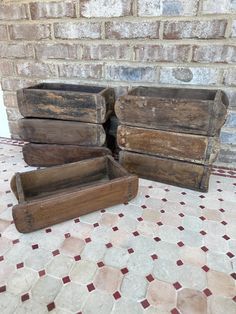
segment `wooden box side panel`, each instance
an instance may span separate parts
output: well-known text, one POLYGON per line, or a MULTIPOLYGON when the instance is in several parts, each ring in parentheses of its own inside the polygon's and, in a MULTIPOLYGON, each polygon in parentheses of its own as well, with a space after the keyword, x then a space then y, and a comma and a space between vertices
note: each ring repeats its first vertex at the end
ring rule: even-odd
POLYGON ((211 167, 174 160, 150 156, 141 154, 122 151, 120 154, 120 162, 122 166, 130 172, 147 179, 161 182, 178 186, 202 191, 206 192, 208 189, 209 179, 211 167))
POLYGON ((105 98, 98 94, 80 93, 74 91, 31 89, 24 89, 17 92, 19 110, 24 117, 48 118, 64 120, 70 120, 93 123, 103 123, 106 121, 107 111, 105 98))
POLYGON ((130 176, 125 178, 120 179, 94 187, 87 188, 86 190, 75 192, 71 194, 61 196, 59 195, 53 199, 49 199, 45 201, 33 202, 14 206, 13 211, 13 217, 17 230, 20 232, 26 233, 53 225, 88 213, 121 203, 127 202, 137 195, 138 187, 138 178, 135 176, 130 176))
POLYGON ((73 145, 44 144, 40 144, 28 143, 23 146, 23 156, 26 163, 31 166, 40 167, 44 167, 60 165, 79 161, 92 158, 99 157, 107 155, 111 155, 111 151, 105 147, 89 147, 73 145))
POLYGON ((98 124, 85 123, 72 121, 66 121, 43 119, 32 119, 28 118, 19 120, 19 136, 22 140, 30 142, 38 143, 55 144, 66 144, 86 146, 103 146, 105 142, 106 136, 105 131, 102 125, 98 124))
POLYGON ((217 138, 211 138, 203 136, 188 134, 163 131, 152 129, 133 127, 122 125, 118 126, 117 139, 119 147, 125 150, 149 154, 174 159, 184 160, 203 164, 206 163, 212 163, 216 159, 219 148, 219 142, 217 138))

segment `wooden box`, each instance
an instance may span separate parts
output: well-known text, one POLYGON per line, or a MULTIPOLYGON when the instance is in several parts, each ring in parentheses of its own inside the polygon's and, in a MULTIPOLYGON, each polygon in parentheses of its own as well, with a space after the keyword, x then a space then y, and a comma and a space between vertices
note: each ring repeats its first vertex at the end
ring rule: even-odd
POLYGON ((108 88, 93 86, 47 83, 43 83, 32 87, 22 89, 17 92, 17 96, 19 109, 23 117, 48 118, 66 120, 73 120, 92 123, 104 123, 113 111, 114 104, 115 100, 114 91, 112 88, 108 88))
POLYGON ((218 137, 209 137, 198 135, 171 132, 152 129, 120 125, 118 128, 117 137, 118 145, 124 150, 168 158, 181 160, 203 164, 212 164, 215 160, 218 154, 220 145, 218 137))
POLYGON ((22 173, 15 174, 11 182, 11 188, 18 200, 19 204, 13 207, 13 218, 18 231, 25 233, 50 226, 91 212, 121 203, 127 202, 136 196, 138 189, 138 179, 136 175, 131 175, 109 156, 101 157, 49 168, 22 173))
POLYGON ((174 185, 181 187, 192 189, 204 192, 208 192, 209 179, 211 171, 211 166, 205 165, 196 164, 188 162, 181 161, 147 155, 125 151, 121 151, 119 156, 121 165, 131 173, 135 174, 145 179, 152 180, 174 185))
POLYGON ((221 91, 197 89, 185 89, 145 87, 139 87, 130 91, 128 94, 121 97, 116 101, 115 107, 115 111, 121 124, 169 131, 183 133, 197 134, 201 135, 214 136, 218 134, 224 122, 226 117, 228 101, 226 95, 221 91))
POLYGON ((23 118, 18 121, 19 131, 19 137, 23 140, 29 142, 51 144, 67 144, 85 146, 103 146, 105 142, 106 138, 106 134, 104 129, 102 125, 98 124, 86 123, 74 121, 68 121, 45 119, 27 118, 23 118))
POLYGON ((111 155, 111 151, 105 147, 91 147, 72 145, 48 144, 42 144, 28 143, 23 146, 23 154, 24 160, 28 165, 38 167, 45 167, 65 164, 79 161, 92 158, 99 157, 107 155, 111 155))

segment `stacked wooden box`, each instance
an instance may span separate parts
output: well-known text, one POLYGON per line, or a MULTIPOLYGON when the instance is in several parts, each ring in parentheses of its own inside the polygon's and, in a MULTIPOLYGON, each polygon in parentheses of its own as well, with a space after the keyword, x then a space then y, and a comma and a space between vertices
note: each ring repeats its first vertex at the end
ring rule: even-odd
POLYGON ((126 95, 119 98, 116 103, 115 110, 117 116, 121 124, 118 129, 117 136, 118 144, 122 150, 120 153, 120 162, 129 172, 134 173, 144 178, 158 181, 179 186, 202 191, 208 191, 209 177, 211 172, 212 164, 216 158, 220 148, 219 141, 219 134, 226 117, 228 101, 226 95, 221 91, 165 88, 139 87, 132 90, 126 95))
POLYGON ((26 163, 32 166, 49 166, 67 163, 105 155, 111 153, 106 147, 106 132, 104 126, 110 115, 113 111, 115 98, 113 89, 100 87, 77 85, 44 83, 32 87, 19 90, 17 94, 19 110, 24 118, 19 121, 19 135, 21 139, 30 143, 23 146, 23 153, 26 163))

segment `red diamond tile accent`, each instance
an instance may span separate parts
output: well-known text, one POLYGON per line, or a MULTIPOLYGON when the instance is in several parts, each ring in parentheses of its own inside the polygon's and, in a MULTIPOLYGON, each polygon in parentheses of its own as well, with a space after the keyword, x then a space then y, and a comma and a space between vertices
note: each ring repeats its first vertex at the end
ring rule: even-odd
POLYGON ((47 308, 49 312, 53 310, 55 308, 55 304, 53 301, 51 304, 50 302, 47 306, 47 308))
POLYGON ((205 252, 209 251, 207 250, 209 249, 205 246, 202 246, 201 249, 205 252))
POLYGON ((225 240, 229 240, 231 238, 227 235, 225 235, 221 237, 225 239, 225 240))
POLYGON ((152 274, 148 274, 150 275, 146 276, 146 279, 150 282, 154 281, 154 276, 153 278, 152 274))
POLYGON ((56 256, 60 254, 60 252, 57 248, 57 250, 54 250, 52 253, 53 256, 56 256))
POLYGON ((235 255, 231 252, 227 252, 226 254, 229 258, 233 258, 235 255))
POLYGON ((150 305, 147 299, 146 299, 142 301, 141 304, 142 305, 144 309, 148 308, 150 305))
POLYGON ((139 221, 143 221, 143 218, 142 217, 138 217, 137 220, 139 221))
POLYGON ((22 261, 20 264, 19 262, 16 266, 17 269, 19 269, 24 267, 24 263, 22 261))
POLYGON ((171 310, 171 314, 180 314, 180 312, 175 308, 171 310))
POLYGON ((156 254, 152 254, 151 256, 153 260, 159 259, 158 258, 158 256, 156 254))
POLYGON ((114 299, 116 300, 122 297, 121 296, 121 295, 119 291, 116 291, 113 295, 114 299))
POLYGON ((79 220, 81 219, 78 218, 74 219, 75 224, 76 223, 79 223, 81 221, 79 220))
POLYGON ((130 204, 127 202, 122 203, 125 205, 126 205, 130 204))
POLYGON ((184 228, 183 226, 179 226, 178 228, 181 232, 182 230, 183 232, 184 228))
POLYGON ((184 217, 185 215, 182 213, 179 214, 180 217, 184 217))
POLYGON ((101 213, 105 213, 106 211, 107 210, 103 209, 102 208, 101 213))
POLYGON ((117 226, 116 226, 112 228, 114 232, 118 231, 119 230, 117 226))
POLYGON ((39 277, 41 277, 45 275, 46 274, 45 270, 40 270, 39 272, 38 270, 39 277))
POLYGON ((204 293, 207 297, 213 294, 212 293, 210 290, 210 289, 207 288, 203 290, 204 293))
POLYGON ((121 213, 117 215, 121 218, 125 216, 123 215, 125 214, 121 213))
POLYGON ((231 276, 235 281, 236 279, 236 273, 232 273, 231 276))
POLYGON ((217 199, 222 202, 223 201, 225 200, 221 198, 217 199))
POLYGON ((92 241, 91 238, 89 238, 89 237, 85 239, 85 242, 88 243, 92 241))
POLYGON ((44 230, 46 231, 44 232, 48 233, 52 232, 52 229, 50 228, 48 228, 44 230))
POLYGON ((0 256, 0 261, 3 261, 4 260, 4 256, 0 256))
POLYGON ((133 231, 133 235, 136 236, 134 237, 139 236, 139 232, 138 231, 135 231, 134 233, 133 231))
POLYGON ((203 221, 207 219, 203 216, 198 217, 203 221))
POLYGON ((87 285, 87 288, 90 293, 92 291, 95 290, 95 287, 93 283, 91 283, 87 285))
POLYGON ((81 260, 81 256, 79 255, 75 256, 74 255, 74 260, 77 261, 81 260))
POLYGON ((149 195, 145 195, 145 198, 150 198, 150 196, 149 195))
POLYGON ((223 213, 226 211, 222 208, 220 208, 219 211, 223 213))
POLYGON ((163 202, 167 202, 167 199, 165 198, 162 199, 163 202))
POLYGON ((207 272, 211 269, 206 265, 205 265, 201 268, 206 272, 207 272))
POLYGON ((70 233, 66 233, 65 235, 64 233, 65 238, 69 238, 71 236, 70 233))
POLYGON ((181 288, 182 288, 181 284, 179 282, 175 282, 173 285, 176 290, 180 289, 181 288))
POLYGON ((64 284, 69 283, 71 281, 69 276, 65 276, 67 277, 63 277, 62 280, 64 284))
POLYGON ((184 245, 185 244, 181 241, 180 241, 176 244, 180 247, 183 247, 184 245))
POLYGON ((182 195, 186 195, 188 193, 184 192, 181 192, 182 195))
POLYGON ((185 205, 185 202, 180 202, 181 205, 185 205))
POLYGON ((30 297, 28 293, 25 294, 21 296, 21 301, 23 302, 29 299, 30 297))
POLYGON ((203 195, 198 196, 203 199, 204 198, 206 197, 203 195))
POLYGON ((128 252, 130 254, 134 253, 134 251, 131 247, 130 249, 129 247, 128 252))
POLYGON ((94 228, 98 227, 100 225, 97 223, 95 223, 93 224, 94 228))
POLYGON ((226 221, 222 221, 221 224, 223 225, 227 225, 227 222, 226 221))
POLYGON ((12 242, 14 245, 20 242, 20 240, 18 239, 13 240, 12 242))
POLYGON ((221 189, 217 189, 218 192, 222 192, 222 190, 221 189))
POLYGON ((203 230, 201 230, 200 233, 202 235, 206 235, 207 233, 203 230))
POLYGON ((150 189, 154 187, 152 186, 147 187, 150 188, 150 189))
POLYGON ((6 285, 2 286, 0 288, 0 293, 7 291, 6 290, 6 285))
POLYGON ((97 266, 100 268, 106 265, 101 261, 97 263, 97 266))
POLYGON ((160 210, 161 213, 165 213, 165 210, 161 209, 163 210, 160 210))
POLYGON ((178 266, 182 266, 183 264, 184 263, 180 260, 176 261, 176 263, 178 266))
POLYGON ((145 205, 140 206, 144 209, 146 209, 148 207, 145 205))
POLYGON ((33 246, 32 244, 32 249, 34 250, 39 248, 38 244, 34 244, 33 246))
POLYGON ((171 191, 167 188, 163 190, 167 191, 165 192, 167 192, 171 191))
POLYGON ((202 205, 198 206, 202 209, 204 209, 206 207, 202 205))
POLYGON ((107 243, 106 246, 107 248, 111 248, 112 247, 112 243, 107 243))
POLYGON ((153 239, 157 242, 161 241, 162 240, 158 237, 156 237, 153 239))
POLYGON ((164 224, 161 222, 157 222, 158 227, 159 226, 162 226, 164 224))
POLYGON ((122 274, 125 274, 129 272, 130 271, 126 268, 122 268, 121 270, 122 274))

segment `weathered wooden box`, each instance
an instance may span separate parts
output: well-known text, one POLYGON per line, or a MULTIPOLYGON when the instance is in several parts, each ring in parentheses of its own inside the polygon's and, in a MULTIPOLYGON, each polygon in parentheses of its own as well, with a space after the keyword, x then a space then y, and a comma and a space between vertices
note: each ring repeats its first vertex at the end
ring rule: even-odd
POLYGON ((144 87, 136 87, 127 94, 121 97, 116 101, 115 110, 118 118, 122 124, 133 126, 157 129, 175 132, 213 136, 218 135, 221 128, 224 123, 226 117, 228 101, 226 96, 222 91, 197 89, 187 89, 144 87))
POLYGON ((121 149, 156 156, 186 161, 203 164, 212 164, 217 157, 220 146, 218 137, 208 137, 200 135, 182 133, 178 133, 159 130, 144 128, 121 125, 118 127, 117 138, 118 144, 121 149))
POLYGON ((66 120, 72 120, 93 123, 104 123, 112 112, 113 112, 115 99, 113 88, 107 88, 95 86, 49 83, 43 83, 38 85, 22 89, 17 91, 18 107, 23 117, 48 118, 66 120))
POLYGON ((136 196, 138 189, 138 176, 131 175, 109 156, 101 157, 49 168, 22 173, 18 173, 14 175, 11 181, 11 187, 19 203, 13 207, 13 218, 18 231, 25 233, 50 226, 91 212, 121 203, 127 202, 136 196))
POLYGON ((23 140, 29 142, 51 144, 66 144, 86 146, 103 146, 105 142, 106 138, 106 134, 103 125, 99 124, 88 123, 73 121, 67 121, 47 119, 27 118, 23 118, 18 121, 19 131, 19 137, 23 140))
POLYGON ((136 153, 133 152, 121 151, 119 156, 121 165, 131 173, 138 175, 140 177, 150 180, 152 180, 174 185, 181 187, 192 189, 204 192, 208 191, 210 172, 211 174, 211 166, 198 164, 177 160, 175 160, 136 153))
POLYGON ((23 154, 24 160, 28 165, 38 167, 44 167, 60 165, 79 161, 92 158, 99 157, 107 155, 111 155, 111 151, 105 147, 90 147, 74 145, 47 144, 42 144, 28 143, 24 145, 22 150, 23 154))

